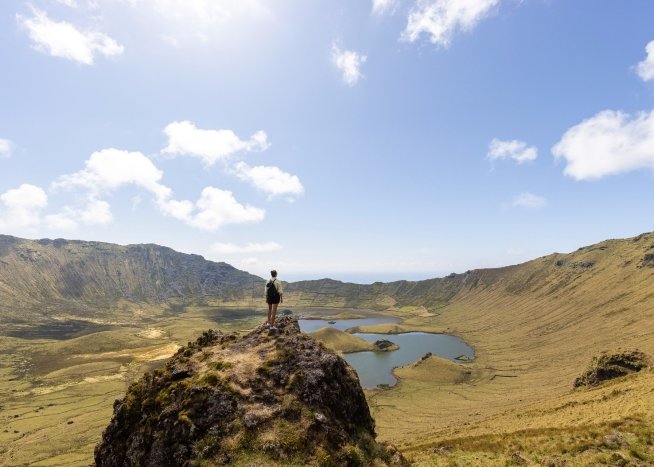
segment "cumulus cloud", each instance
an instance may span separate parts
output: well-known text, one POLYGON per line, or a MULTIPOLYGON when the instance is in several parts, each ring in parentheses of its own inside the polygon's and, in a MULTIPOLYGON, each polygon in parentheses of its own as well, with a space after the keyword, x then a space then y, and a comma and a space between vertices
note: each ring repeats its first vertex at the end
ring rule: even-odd
POLYGON ((555 159, 565 159, 567 164, 563 173, 578 180, 598 179, 610 175, 641 169, 654 169, 654 110, 631 115, 621 111, 606 110, 570 128, 552 149, 555 159))
POLYGON ((0 229, 35 228, 41 223, 41 211, 47 206, 48 200, 47 195, 43 189, 37 186, 29 184, 23 184, 15 189, 11 189, 0 195, 0 201, 4 206, 4 212, 0 212, 0 229))
POLYGON ((234 171, 237 177, 242 180, 249 183, 256 188, 266 193, 272 197, 280 195, 299 195, 304 192, 304 188, 297 176, 289 174, 274 166, 258 166, 252 167, 242 161, 234 165, 234 171))
POLYGON ((58 22, 50 19, 45 11, 33 8, 33 17, 29 18, 17 14, 17 22, 26 29, 35 49, 52 56, 64 58, 83 64, 90 65, 94 63, 95 55, 115 56, 123 53, 124 47, 106 34, 95 31, 80 31, 72 24, 65 22, 58 22))
POLYGON ((72 231, 76 229, 80 225, 72 217, 68 212, 62 212, 60 213, 47 215, 44 219, 48 229, 58 231, 72 231))
POLYGON ((238 245, 231 243, 214 243, 211 247, 212 252, 220 254, 244 254, 263 253, 277 251, 282 248, 280 244, 273 242, 268 242, 266 243, 248 243, 244 245, 238 245))
POLYGON ((248 205, 244 205, 238 202, 233 196, 231 192, 212 187, 207 187, 202 190, 201 198, 197 201, 196 205, 198 212, 191 216, 187 222, 191 225, 206 230, 215 230, 226 224, 234 223, 253 222, 257 222, 263 220, 265 214, 264 210, 248 205))
POLYGON ((75 173, 61 176, 54 182, 53 187, 58 188, 84 187, 94 194, 98 194, 104 191, 111 191, 125 185, 135 185, 145 189, 162 198, 170 196, 171 190, 160 183, 164 173, 156 167, 151 160, 141 153, 109 148, 94 152, 85 163, 85 168, 75 173))
POLYGON ((334 43, 332 47, 331 62, 341 71, 343 81, 349 86, 354 86, 364 76, 361 72, 361 66, 367 59, 367 57, 351 50, 343 50, 334 43))
POLYGON ((648 81, 654 79, 654 41, 647 43, 646 50, 647 55, 645 59, 637 64, 636 71, 640 78, 644 81, 648 81))
POLYGON ((113 218, 110 205, 105 201, 92 199, 89 200, 84 209, 79 212, 79 217, 82 222, 87 225, 106 225, 112 222, 113 218))
POLYGON ((239 203, 230 192, 211 187, 204 188, 198 201, 194 203, 188 200, 177 200, 172 197, 173 191, 161 182, 164 173, 156 167, 153 162, 140 152, 132 152, 115 149, 105 149, 92 154, 81 171, 60 177, 53 185, 54 189, 82 187, 89 192, 89 202, 85 211, 69 211, 69 218, 78 218, 82 221, 99 223, 112 220, 108 203, 96 199, 101 195, 129 185, 140 187, 153 195, 155 204, 163 214, 182 221, 191 226, 206 230, 216 230, 226 224, 259 221, 264 218, 265 212, 257 208, 239 203))
POLYGON ((423 34, 427 35, 431 43, 444 47, 448 47, 455 33, 459 31, 469 31, 475 28, 479 22, 490 14, 495 6, 499 4, 501 0, 417 0, 409 14, 407 25, 401 36, 402 40, 414 43, 423 34))
POLYGON ((537 149, 533 146, 527 146, 527 143, 517 140, 503 141, 495 138, 490 142, 486 159, 493 160, 512 159, 520 164, 537 159, 537 149))
POLYGON ((390 14, 394 13, 398 6, 399 0, 372 0, 372 13, 377 15, 390 14))
POLYGON ((113 221, 113 217, 109 203, 91 198, 86 203, 86 205, 79 209, 68 206, 58 213, 45 216, 44 219, 49 229, 54 230, 75 230, 80 224, 89 225, 108 225, 113 221))
POLYGON ((548 202, 546 198, 528 192, 524 192, 515 197, 512 201, 503 207, 513 208, 536 209, 544 207, 548 205, 548 202))
POLYGON ((221 160, 225 160, 238 152, 263 151, 270 146, 265 132, 259 131, 252 135, 249 140, 241 140, 232 130, 205 130, 197 128, 194 123, 187 121, 180 122, 173 122, 166 126, 164 132, 168 138, 168 146, 161 151, 166 154, 177 155, 187 155, 201 159, 206 165, 210 166, 221 160))
POLYGON ((5 158, 9 158, 12 154, 12 152, 14 148, 14 145, 11 140, 0 138, 0 159, 5 158))

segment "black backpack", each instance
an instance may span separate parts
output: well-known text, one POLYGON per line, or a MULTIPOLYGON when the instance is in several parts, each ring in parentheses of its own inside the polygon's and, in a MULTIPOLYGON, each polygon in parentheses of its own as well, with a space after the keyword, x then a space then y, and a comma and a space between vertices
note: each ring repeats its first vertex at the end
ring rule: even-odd
POLYGON ((267 302, 270 303, 278 302, 280 298, 280 296, 275 285, 274 284, 275 279, 274 279, 266 284, 266 290, 267 302))

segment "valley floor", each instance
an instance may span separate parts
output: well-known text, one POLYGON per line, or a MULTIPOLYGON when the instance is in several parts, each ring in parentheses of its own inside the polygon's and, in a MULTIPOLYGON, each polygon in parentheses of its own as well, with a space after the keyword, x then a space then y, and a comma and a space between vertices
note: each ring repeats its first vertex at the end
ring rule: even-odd
POLYGON ((266 314, 252 317, 251 313, 241 316, 237 313, 226 313, 223 320, 214 310, 190 310, 179 316, 153 324, 125 326, 68 340, 26 339, 0 336, 0 466, 32 465, 37 466, 87 466, 93 462, 93 451, 112 415, 114 399, 122 399, 129 384, 147 371, 162 365, 179 347, 196 338, 201 332, 211 328, 219 328, 227 332, 254 327, 266 314))

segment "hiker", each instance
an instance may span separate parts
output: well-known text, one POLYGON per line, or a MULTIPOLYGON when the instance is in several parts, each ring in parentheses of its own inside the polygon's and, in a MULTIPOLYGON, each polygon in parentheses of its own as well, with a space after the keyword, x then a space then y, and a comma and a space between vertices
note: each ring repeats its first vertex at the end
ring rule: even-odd
POLYGON ((266 284, 265 293, 266 302, 268 305, 268 319, 265 326, 272 330, 276 330, 275 325, 274 327, 278 305, 278 304, 283 302, 283 290, 281 281, 277 279, 277 270, 271 270, 271 277, 266 284))

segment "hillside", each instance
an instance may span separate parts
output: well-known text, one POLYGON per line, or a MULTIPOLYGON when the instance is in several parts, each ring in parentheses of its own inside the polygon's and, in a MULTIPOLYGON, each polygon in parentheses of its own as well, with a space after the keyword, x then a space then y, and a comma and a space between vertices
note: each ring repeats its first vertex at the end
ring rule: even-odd
POLYGON ((602 352, 618 349, 639 349, 649 355, 654 355, 654 234, 648 233, 626 240, 609 240, 566 254, 554 254, 512 267, 473 271, 467 275, 459 293, 430 317, 411 317, 404 325, 439 326, 461 336, 476 349, 476 361, 468 367, 476 377, 464 383, 443 383, 427 377, 402 380, 395 390, 372 394, 371 405, 381 433, 421 459, 428 465, 447 464, 454 458, 470 455, 476 461, 492 452, 492 459, 482 464, 501 465, 511 457, 511 445, 532 450, 543 459, 566 456, 571 465, 593 465, 610 457, 601 450, 603 437, 618 431, 640 434, 625 451, 636 449, 635 465, 642 461, 637 456, 654 461, 651 443, 654 432, 652 424, 654 397, 651 391, 651 370, 596 388, 574 391, 573 384, 593 358, 602 352), (453 454, 431 453, 447 445, 453 454), (570 461, 581 452, 588 461, 570 461), (646 446, 645 452, 635 448, 638 444, 646 446))
POLYGON ((0 235, 0 318, 5 321, 32 322, 58 315, 86 319, 102 319, 108 316, 114 321, 131 321, 162 313, 166 309, 175 309, 175 305, 204 304, 226 301, 235 302, 252 298, 252 291, 260 288, 263 279, 235 268, 227 264, 208 261, 200 256, 180 253, 168 248, 150 244, 121 246, 109 243, 46 239, 35 241, 0 235))

